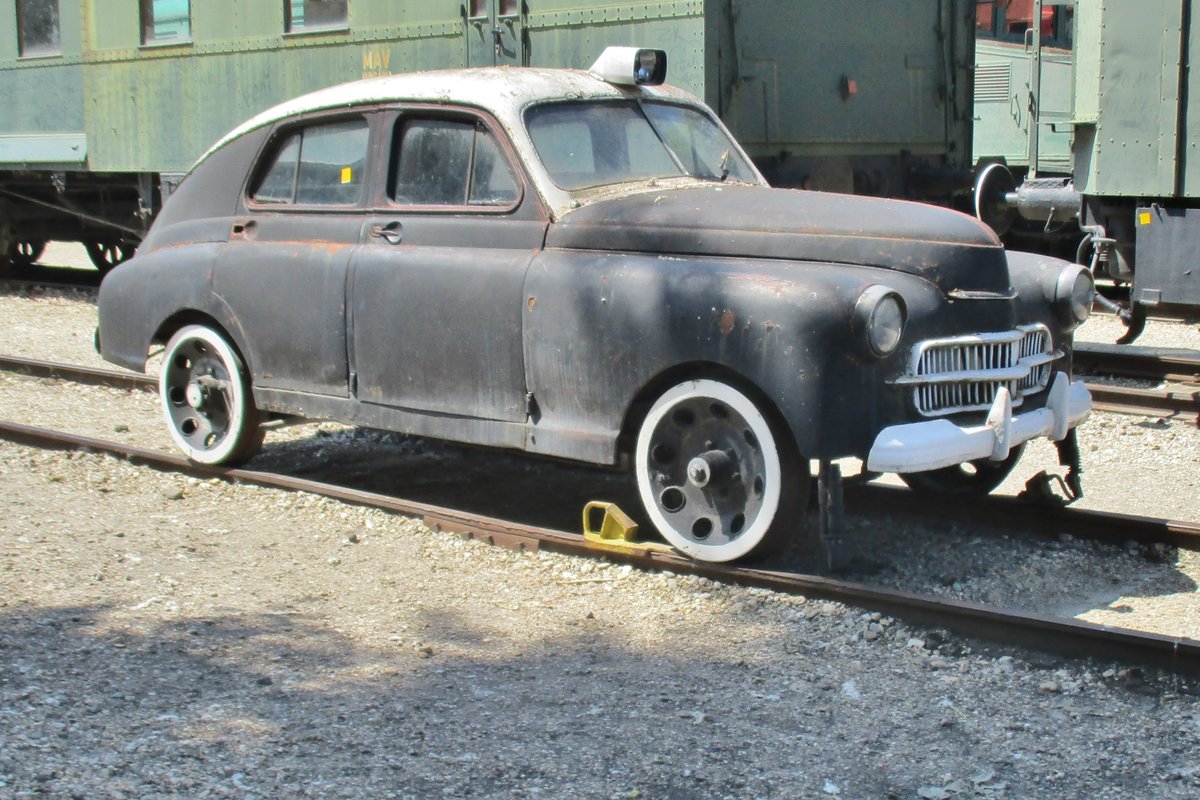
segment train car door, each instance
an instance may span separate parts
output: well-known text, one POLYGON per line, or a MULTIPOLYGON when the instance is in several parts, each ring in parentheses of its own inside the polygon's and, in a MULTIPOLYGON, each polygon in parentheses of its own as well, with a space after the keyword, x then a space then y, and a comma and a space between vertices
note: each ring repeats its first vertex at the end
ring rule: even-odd
POLYGON ((467 67, 504 65, 529 66, 528 43, 524 29, 523 0, 467 0, 464 26, 467 67))

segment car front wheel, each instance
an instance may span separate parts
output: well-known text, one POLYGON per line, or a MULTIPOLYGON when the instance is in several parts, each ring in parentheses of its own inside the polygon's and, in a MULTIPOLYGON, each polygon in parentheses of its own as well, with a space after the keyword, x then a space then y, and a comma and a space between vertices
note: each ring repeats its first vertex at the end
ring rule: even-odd
POLYGON ((204 325, 189 325, 179 330, 167 344, 159 382, 161 403, 171 435, 190 460, 203 464, 234 464, 248 459, 260 448, 265 434, 260 426, 261 416, 252 398, 247 372, 240 357, 221 334, 204 325))
POLYGON ((681 383, 664 393, 651 408, 639 430, 635 456, 636 478, 643 505, 653 524, 673 547, 700 561, 725 562, 748 556, 763 557, 780 548, 803 509, 809 483, 791 441, 777 433, 755 403, 735 387, 717 380, 703 379, 681 383))
POLYGON ((1012 448, 1007 458, 997 461, 984 459, 929 471, 900 474, 900 478, 914 491, 934 495, 965 496, 983 496, 997 488, 1014 469, 1024 450, 1024 443, 1012 448))

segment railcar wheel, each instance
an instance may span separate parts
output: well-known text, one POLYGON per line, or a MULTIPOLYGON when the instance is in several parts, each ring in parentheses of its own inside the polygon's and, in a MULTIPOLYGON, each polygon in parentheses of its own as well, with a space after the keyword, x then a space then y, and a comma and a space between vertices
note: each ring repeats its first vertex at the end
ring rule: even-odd
POLYGON ((751 555, 762 558, 780 547, 804 506, 809 483, 790 437, 779 435, 753 401, 727 383, 709 379, 684 382, 667 391, 653 404, 638 433, 634 466, 640 495, 649 518, 672 546, 699 561, 725 562, 751 555))
POLYGON ((929 471, 900 474, 900 478, 914 491, 932 495, 967 496, 983 496, 997 488, 1011 472, 1022 455, 1025 445, 1021 444, 1011 449, 1008 457, 1000 461, 993 461, 985 459, 929 471))
POLYGON ((84 243, 90 260, 101 273, 105 274, 119 264, 130 259, 135 254, 136 246, 127 242, 110 240, 91 240, 84 243))
POLYGON ((159 382, 161 403, 171 435, 190 460, 203 464, 231 464, 246 460, 260 448, 264 437, 260 413, 254 403, 246 370, 241 359, 222 335, 203 325, 190 325, 178 330, 167 345, 159 382))
POLYGON ((41 240, 26 240, 15 242, 9 256, 14 267, 28 267, 37 262, 45 250, 46 242, 41 240))

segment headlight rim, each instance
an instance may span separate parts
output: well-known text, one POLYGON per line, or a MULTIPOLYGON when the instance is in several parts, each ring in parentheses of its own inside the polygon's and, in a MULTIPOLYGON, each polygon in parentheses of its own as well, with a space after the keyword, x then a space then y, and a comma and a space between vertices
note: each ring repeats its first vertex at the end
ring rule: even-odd
POLYGON ((1085 265, 1072 264, 1062 270, 1056 282, 1054 302, 1056 311, 1061 321, 1072 330, 1083 324, 1089 318, 1096 291, 1094 276, 1085 265), (1079 304, 1075 303, 1075 292, 1079 279, 1086 276, 1090 290, 1087 295, 1087 303, 1079 304), (1081 315, 1075 312, 1076 305, 1081 305, 1081 315))
POLYGON ((860 295, 854 310, 854 329, 855 337, 867 355, 880 359, 893 355, 900 347, 908 321, 907 306, 902 296, 895 290, 886 286, 874 284, 865 289, 860 295), (875 326, 878 320, 878 313, 889 301, 895 303, 899 316, 899 324, 891 347, 885 349, 878 346, 875 333, 875 326))

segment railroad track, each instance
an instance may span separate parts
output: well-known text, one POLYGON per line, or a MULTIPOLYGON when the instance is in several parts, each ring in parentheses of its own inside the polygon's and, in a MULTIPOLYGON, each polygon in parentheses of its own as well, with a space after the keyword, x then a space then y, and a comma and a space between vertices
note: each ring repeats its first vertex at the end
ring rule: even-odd
POLYGON ((1076 372, 1091 375, 1110 375, 1200 386, 1200 352, 1179 348, 1156 348, 1132 345, 1077 343, 1074 350, 1074 367, 1076 372))
MULTIPOLYGON (((911 623, 950 629, 970 637, 1069 655, 1150 664, 1186 673, 1200 673, 1200 641, 1124 629, 891 590, 816 575, 696 562, 650 545, 622 546, 595 544, 576 533, 528 525, 283 474, 242 469, 202 467, 175 456, 116 443, 0 421, 0 438, 36 447, 104 453, 149 467, 205 478, 213 477, 283 490, 306 492, 423 519, 430 527, 516 549, 547 550, 632 564, 646 569, 696 575, 724 582, 837 601, 903 618, 911 623)), ((993 524, 1055 536, 1063 533, 1116 542, 1160 543, 1200 550, 1200 524, 1060 508, 1041 508, 1010 498, 990 498, 970 505, 939 505, 939 514, 971 521, 986 518, 993 524)), ((870 513, 928 515, 928 504, 908 491, 866 485, 848 488, 847 496, 852 508, 870 513)), ((153 384, 153 378, 115 373, 125 380, 113 382, 105 370, 90 370, 79 375, 90 382, 140 389, 153 384)), ((55 364, 52 377, 67 378, 70 368, 55 364)), ((3 359, 0 367, 7 369, 13 359, 3 359)))
MULTIPOLYGON (((1131 388, 1093 382, 1088 382, 1095 406, 1099 410, 1186 420, 1200 426, 1200 389, 1177 391, 1131 388)), ((156 380, 143 375, 14 357, 0 356, 0 370, 19 372, 37 377, 55 378, 88 384, 154 390, 157 386, 156 380)), ((1140 365, 1143 375, 1157 369, 1160 373, 1168 367, 1156 367, 1153 359, 1143 357, 1135 361, 1127 357, 1126 361, 1140 365)), ((1085 359, 1089 366, 1102 363, 1100 355, 1085 347, 1085 359)), ((1174 374, 1183 374, 1178 367, 1170 367, 1177 370, 1174 374)), ((1184 364, 1193 364, 1197 362, 1187 360, 1184 364)))
POLYGON ((103 276, 96 270, 65 267, 34 265, 29 267, 19 268, 11 268, 4 272, 0 272, 0 285, 27 290, 35 288, 73 290, 88 292, 96 291, 103 276))
POLYGON ((1200 426, 1200 388, 1194 390, 1185 387, 1200 386, 1200 354, 1193 350, 1081 343, 1074 350, 1074 367, 1087 381, 1096 408, 1117 413, 1143 414, 1183 419, 1200 426), (1114 385, 1096 380, 1100 376, 1108 376, 1149 380, 1164 383, 1185 385, 1183 389, 1138 388, 1114 385))

